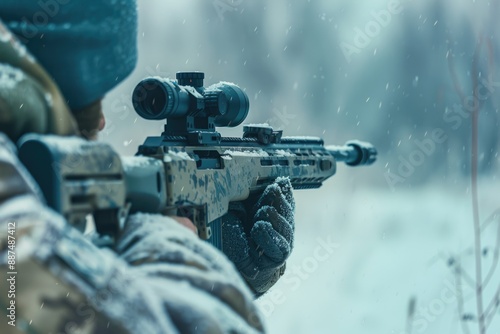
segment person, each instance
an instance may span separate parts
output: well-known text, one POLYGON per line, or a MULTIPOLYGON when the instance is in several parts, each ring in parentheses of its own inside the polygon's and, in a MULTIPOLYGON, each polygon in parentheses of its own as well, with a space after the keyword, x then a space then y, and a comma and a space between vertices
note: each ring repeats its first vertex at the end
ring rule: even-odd
POLYGON ((129 216, 113 251, 97 247, 56 213, 45 206, 40 190, 17 158, 15 143, 23 134, 32 132, 65 136, 76 135, 94 140, 105 123, 101 99, 134 69, 137 56, 137 17, 135 0, 107 0, 98 2, 50 0, 37 2, 13 0, 4 0, 0 5, 0 138, 0 269, 8 274, 8 285, 2 284, 0 299, 5 315, 0 324, 0 332, 109 333, 265 333, 264 323, 252 299, 266 292, 283 274, 286 261, 293 247, 294 217, 294 203, 290 182, 284 177, 244 202, 231 204, 230 211, 223 219, 224 254, 198 238, 187 219, 140 213, 129 216))

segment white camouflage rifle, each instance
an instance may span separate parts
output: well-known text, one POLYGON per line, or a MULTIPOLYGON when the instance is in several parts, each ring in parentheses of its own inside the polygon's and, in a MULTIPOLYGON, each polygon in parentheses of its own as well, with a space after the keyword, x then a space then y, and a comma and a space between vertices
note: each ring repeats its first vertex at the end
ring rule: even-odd
POLYGON ((144 118, 156 120, 167 119, 164 132, 159 137, 148 137, 135 157, 120 157, 107 143, 86 141, 75 137, 69 138, 28 134, 19 143, 19 157, 41 187, 49 206, 64 215, 69 222, 81 230, 85 228, 87 216, 92 213, 98 234, 113 238, 119 233, 128 214, 136 212, 162 213, 190 218, 198 228, 199 236, 221 249, 222 237, 220 218, 228 212, 229 202, 246 200, 251 193, 262 191, 278 177, 289 177, 294 189, 308 189, 320 187, 324 181, 335 174, 337 162, 341 161, 350 166, 370 165, 375 161, 377 152, 371 144, 355 140, 347 142, 344 146, 325 146, 321 137, 282 137, 282 131, 276 131, 267 125, 247 125, 243 127, 243 138, 222 137, 215 127, 233 127, 242 123, 248 114, 249 101, 245 92, 232 83, 223 82, 203 88, 204 73, 198 72, 178 72, 176 81, 155 77, 145 79, 138 84, 133 93, 133 104, 137 113, 144 118))

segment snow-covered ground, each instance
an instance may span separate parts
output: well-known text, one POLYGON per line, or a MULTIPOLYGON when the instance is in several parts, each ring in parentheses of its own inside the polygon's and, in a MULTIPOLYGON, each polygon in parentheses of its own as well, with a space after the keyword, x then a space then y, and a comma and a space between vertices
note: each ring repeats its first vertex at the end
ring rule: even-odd
MULTIPOLYGON (((475 277, 473 251, 473 226, 470 187, 466 182, 452 187, 429 186, 407 190, 386 191, 382 188, 364 188, 359 184, 353 188, 341 180, 351 171, 344 169, 334 178, 313 194, 308 191, 296 191, 297 206, 295 250, 288 262, 286 275, 258 303, 266 317, 271 333, 368 333, 372 334, 435 333, 461 333, 458 311, 459 302, 464 301, 464 314, 476 314, 475 296, 464 276, 475 277), (461 261, 467 274, 461 275, 463 294, 456 287, 455 275, 450 260, 461 261), (412 331, 407 331, 408 315, 411 299, 415 302, 412 331)), ((484 178, 480 184, 480 210, 482 222, 500 206, 498 194, 499 183, 484 178)), ((485 252, 483 263, 485 276, 492 263, 499 216, 483 233, 485 252)), ((485 292, 485 305, 488 305, 500 283, 500 268, 494 274, 485 292)), ((487 333, 500 333, 500 316, 498 312, 487 333)), ((467 322, 473 334, 478 332, 477 322, 467 322)))

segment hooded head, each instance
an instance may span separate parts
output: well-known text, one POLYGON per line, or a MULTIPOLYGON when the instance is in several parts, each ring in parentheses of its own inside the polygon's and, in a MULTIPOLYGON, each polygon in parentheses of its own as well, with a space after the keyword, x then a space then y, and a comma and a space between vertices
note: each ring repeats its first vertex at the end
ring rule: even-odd
POLYGON ((78 110, 88 107, 100 99, 133 71, 137 60, 137 13, 135 0, 42 0, 38 1, 26 0, 1 0, 0 5, 0 17, 7 26, 29 50, 52 77, 59 87, 71 110, 78 110))

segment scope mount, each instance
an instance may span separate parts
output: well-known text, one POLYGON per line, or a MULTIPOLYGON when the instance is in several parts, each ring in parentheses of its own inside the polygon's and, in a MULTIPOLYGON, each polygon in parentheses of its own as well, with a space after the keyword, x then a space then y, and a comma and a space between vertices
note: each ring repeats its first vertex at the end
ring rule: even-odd
POLYGON ((210 145, 219 144, 221 140, 221 134, 216 129, 216 117, 225 114, 228 102, 226 97, 221 90, 214 90, 206 91, 203 85, 204 76, 204 72, 177 72, 176 77, 177 83, 182 86, 189 94, 189 111, 186 115, 179 117, 168 117, 161 137, 181 136, 186 138, 189 144, 196 145, 210 145))

